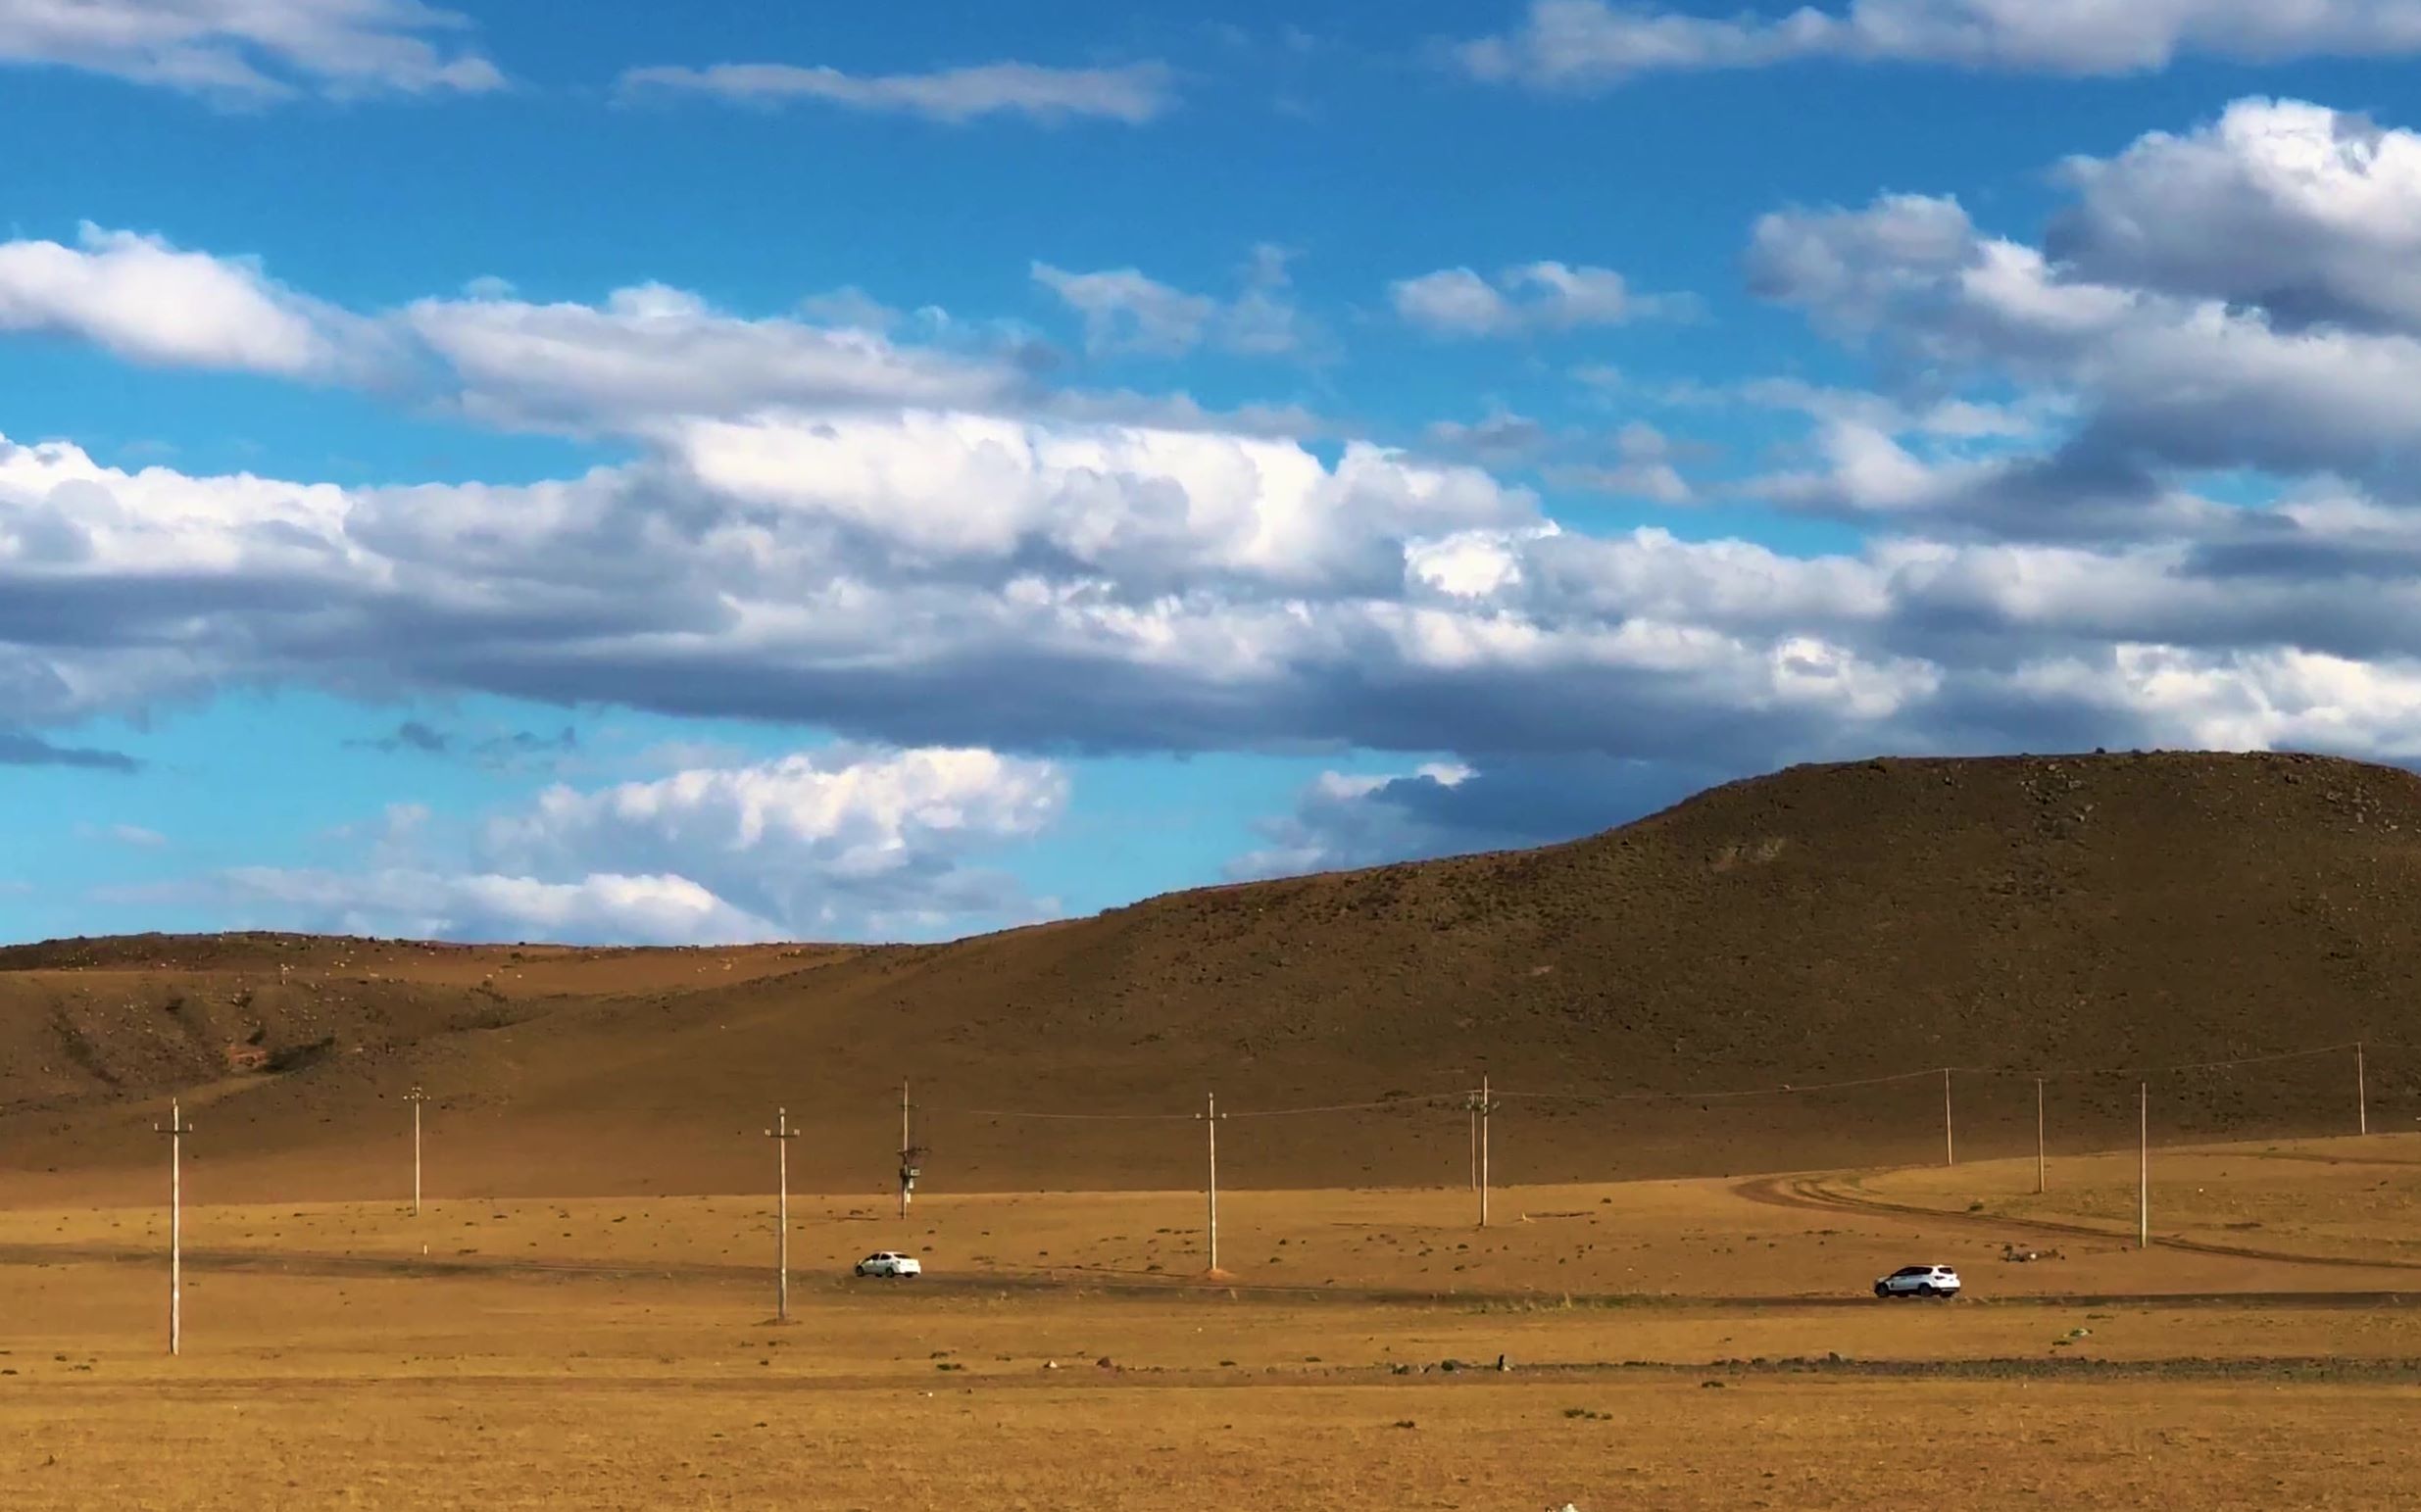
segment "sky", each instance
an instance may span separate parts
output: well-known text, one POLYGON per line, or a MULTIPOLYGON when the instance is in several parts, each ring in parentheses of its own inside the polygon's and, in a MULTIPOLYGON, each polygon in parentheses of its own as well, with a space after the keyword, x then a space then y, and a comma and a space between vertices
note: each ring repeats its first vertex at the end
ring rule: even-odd
POLYGON ((1182 887, 1558 841, 1627 822, 1706 786, 1806 760, 2105 748, 2297 749, 2421 763, 2421 0, 1815 0, 1807 5, 1585 0, 1005 7, 985 2, 538 6, 401 0, 0 0, 0 939, 227 927, 579 943, 941 939, 1108 908, 1182 887))

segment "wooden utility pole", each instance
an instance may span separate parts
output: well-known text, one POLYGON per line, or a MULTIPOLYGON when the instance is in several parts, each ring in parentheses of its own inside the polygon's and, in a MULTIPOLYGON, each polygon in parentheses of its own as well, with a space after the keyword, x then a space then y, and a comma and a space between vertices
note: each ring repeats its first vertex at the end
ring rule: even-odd
POLYGON ((154 1130, 170 1137, 172 1152, 171 1206, 171 1276, 169 1321, 169 1351, 173 1356, 180 1353, 181 1340, 181 1138, 192 1131, 192 1126, 182 1121, 177 1101, 173 1098, 171 1123, 165 1128, 155 1123, 154 1130))
POLYGON ((1943 1071, 1943 1094, 1945 1120, 1946 1165, 1955 1165, 1952 1113, 1952 1069, 1946 1066, 1943 1071))
POLYGON ((1195 1116, 1205 1120, 1208 1133, 1208 1181, 1207 1186, 1208 1207, 1208 1270, 1215 1272, 1218 1268, 1217 1236, 1217 1175, 1215 1126, 1219 1116, 1215 1108, 1215 1093, 1207 1095, 1207 1112, 1195 1116))
POLYGON ((902 1131, 898 1179, 898 1214, 903 1221, 907 1216, 914 1183, 920 1174, 919 1160, 925 1149, 914 1144, 912 1136, 910 1087, 909 1080, 904 1077, 902 1091, 902 1131))
POLYGON ((799 1132, 787 1129, 786 1108, 777 1109, 777 1126, 765 1132, 766 1136, 776 1141, 778 1184, 776 1263, 777 1275, 777 1321, 786 1322, 788 1317, 787 1306, 788 1285, 787 1239, 789 1228, 787 1213, 787 1142, 799 1137, 799 1132))
POLYGON ((1476 1133, 1474 1182, 1478 1195, 1479 1227, 1488 1227, 1490 1172, 1490 1132, 1489 1117, 1496 1106, 1489 1094, 1489 1079, 1484 1073, 1482 1089, 1468 1096, 1467 1104, 1474 1121, 1476 1133))
POLYGON ((2140 1084, 2139 1244, 2140 1249, 2147 1248, 2149 1242, 2149 1144, 2148 1084, 2140 1084))
POLYGON ((2367 1136, 2367 1097, 2365 1049, 2363 1042, 2357 1042, 2356 1049, 2357 1070, 2358 1133, 2367 1136))
POLYGON ((413 1191, 412 1211, 414 1216, 420 1216, 422 1201, 421 1122, 421 1106, 427 1099, 422 1088, 416 1084, 406 1095, 406 1098, 413 1106, 413 1191))
POLYGON ((2047 1192, 2047 1173, 2044 1103, 2044 1079, 2037 1078, 2038 1098, 2038 1195, 2047 1192))

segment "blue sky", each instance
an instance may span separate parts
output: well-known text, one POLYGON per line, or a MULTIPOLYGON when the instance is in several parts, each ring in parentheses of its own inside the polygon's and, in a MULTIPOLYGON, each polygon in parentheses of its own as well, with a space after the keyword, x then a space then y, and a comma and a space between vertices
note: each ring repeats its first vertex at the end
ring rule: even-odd
POLYGON ((576 28, 539 8, 397 0, 0 0, 0 937, 263 926, 510 939, 933 938, 1105 907, 1177 886, 1560 839, 1634 818, 1705 784, 1808 758, 2162 745, 2421 756, 2413 448, 2421 439, 2421 14, 2369 0, 2019 6, 2004 0, 1829 0, 1812 7, 1504 3, 1233 6, 1182 17, 1100 7, 585 6, 576 28))

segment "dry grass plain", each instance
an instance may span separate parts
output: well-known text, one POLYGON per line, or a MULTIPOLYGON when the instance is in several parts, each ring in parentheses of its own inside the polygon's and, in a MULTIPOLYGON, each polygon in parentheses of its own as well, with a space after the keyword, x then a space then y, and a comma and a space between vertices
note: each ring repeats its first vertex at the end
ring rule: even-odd
POLYGON ((1467 1192, 1230 1192, 1221 1198, 1221 1280, 1202 1281, 1202 1201, 1196 1194, 926 1195, 905 1224, 867 1200, 794 1197, 792 1322, 774 1326, 766 1198, 434 1199, 417 1220, 395 1200, 256 1206, 211 1204, 207 1169, 189 1175, 185 1354, 163 1354, 165 1214, 152 1208, 0 1208, 0 1482, 8 1507, 1453 1507, 2163 1505, 2381 1506, 2408 1493, 2410 1418, 2421 1402, 2421 1137, 2159 1151, 2153 1206, 2161 1233, 2212 1247, 2133 1246, 2133 1155, 2063 1158, 2036 1197, 2031 1160, 1811 1178, 1513 1189, 1496 1194, 1484 1233, 1467 1192), (1914 1257, 1959 1264, 1971 1293, 1955 1303, 1876 1303, 1864 1292, 1875 1273, 1914 1257), (913 1247, 932 1273, 914 1284, 853 1283, 846 1262, 881 1246, 913 1247), (2006 1244, 2057 1248, 2058 1259, 2001 1261, 2006 1244))

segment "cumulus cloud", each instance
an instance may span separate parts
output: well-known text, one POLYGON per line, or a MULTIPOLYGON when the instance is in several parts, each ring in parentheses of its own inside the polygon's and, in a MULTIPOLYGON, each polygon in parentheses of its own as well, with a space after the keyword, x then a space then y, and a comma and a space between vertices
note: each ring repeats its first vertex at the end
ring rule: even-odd
POLYGON ((1071 272, 1038 261, 1032 267, 1033 277, 1083 318, 1086 351, 1098 355, 1136 353, 1167 357, 1180 356, 1206 343, 1238 354, 1272 356, 1301 352, 1314 337, 1312 326, 1289 296, 1288 253, 1265 243, 1256 247, 1245 272, 1246 287, 1232 302, 1189 292, 1151 278, 1135 268, 1071 272))
POLYGON ((522 301, 501 280, 478 280, 465 293, 372 313, 352 312, 281 285, 254 260, 179 248, 161 236, 85 224, 74 245, 29 238, 0 242, 0 332, 74 337, 142 365, 206 368, 354 385, 452 409, 484 425, 588 434, 639 434, 667 416, 742 414, 765 406, 1032 406, 1044 401, 1013 345, 986 332, 952 330, 936 311, 925 328, 939 339, 916 345, 892 335, 893 316, 855 291, 802 302, 801 315, 751 318, 719 310, 693 293, 649 282, 614 290, 600 303, 522 301))
POLYGON ((1226 874, 1237 880, 1373 866, 1403 860, 1535 847, 1594 834, 1632 821, 1741 773, 1683 761, 1645 762, 1584 755, 1496 760, 1479 767, 1459 761, 1428 761, 1408 772, 1379 775, 1324 773, 1299 794, 1293 809, 1256 825, 1267 845, 1230 862, 1226 874))
POLYGON ((1381 796, 1411 785, 1450 791, 1471 776, 1471 768, 1453 762, 1425 763, 1409 775, 1370 775, 1324 772, 1300 794, 1294 813, 1260 821, 1258 827, 1269 846, 1235 858, 1225 869, 1230 879, 1244 880, 1336 870, 1415 857, 1424 850, 1400 812, 1381 796))
POLYGON ((1500 337, 1627 323, 1638 318, 1682 313, 1689 303, 1677 296, 1638 294, 1620 273, 1607 268, 1543 261, 1505 269, 1492 279, 1464 267, 1443 269, 1390 283, 1389 296, 1400 318, 1433 335, 1458 338, 1500 337))
POLYGON ((490 873, 445 873, 404 868, 359 872, 253 867, 230 870, 201 888, 116 889, 105 896, 111 901, 136 903, 200 895, 249 925, 353 935, 488 942, 534 940, 570 944, 712 945, 767 942, 784 938, 778 925, 735 909, 697 884, 679 876, 601 873, 563 882, 490 873))
POLYGON ((1528 461, 1546 450, 1554 438, 1549 428, 1539 420, 1497 407, 1473 423, 1440 419, 1424 427, 1423 437, 1429 445, 1444 452, 1467 455, 1489 463, 1501 465, 1528 461))
POLYGON ((1680 449, 1661 431, 1646 422, 1632 421, 1611 436, 1607 460, 1569 463, 1548 468, 1547 479, 1557 486, 1673 505, 1688 503, 1695 497, 1693 488, 1675 464, 1680 449))
POLYGON ((1162 63, 1145 62, 1112 68, 1052 68, 1017 62, 1004 62, 926 73, 878 75, 852 74, 829 67, 802 67, 774 64, 722 64, 705 68, 656 67, 631 70, 621 76, 624 95, 671 92, 707 95, 730 102, 766 106, 808 100, 861 111, 904 113, 953 124, 991 115, 1013 115, 1046 122, 1091 118, 1141 125, 1160 118, 1177 105, 1173 72, 1162 63))
POLYGON ((1470 41, 1454 50, 1459 66, 1480 79, 1551 90, 1596 89, 1653 73, 1758 69, 1809 58, 1903 63, 2084 76, 2126 74, 2158 70, 2187 55, 2258 63, 2316 56, 2406 56, 2421 51, 2421 5, 2408 0, 2144 0, 2140 3, 2050 4, 2040 0, 1852 0, 1846 5, 1804 5, 1775 17, 1712 18, 1651 5, 1616 4, 1609 0, 1533 0, 1520 25, 1510 32, 1470 41))
POLYGON ((2154 479, 2163 469, 2252 469, 2289 478, 2333 472, 2390 492, 2406 491, 2421 431, 2421 412, 2407 398, 2421 380, 2421 340, 2399 332, 2289 322, 2262 307, 2097 280, 2057 266, 2039 248, 1982 232, 1953 200, 1905 195, 1884 198, 1859 211, 1779 211, 1760 219, 1748 257, 1752 283, 1764 296, 1803 307, 1827 330, 1877 341, 1903 380, 1953 386, 1976 381, 2054 388, 2069 396, 2078 419, 2057 463, 2071 476, 2106 484, 2154 479))
POLYGON ((2366 330, 2421 333, 2421 136, 2306 102, 2256 98, 2235 101, 2216 121, 2182 134, 2149 132, 2113 159, 2072 158, 2063 173, 2079 197, 2050 227, 2045 245, 2050 258, 2074 277, 2259 309, 2282 328, 2333 323, 2366 330))
POLYGON ((1423 441, 1439 455, 1467 457, 1493 466, 1535 466, 1548 485, 1558 489, 1638 499, 1671 506, 1692 502, 1697 493, 1678 465, 1685 456, 1705 454, 1711 449, 1676 441, 1655 426, 1636 419, 1607 432, 1576 426, 1552 427, 1498 406, 1475 422, 1434 421, 1424 428, 1423 441))
POLYGON ((479 93, 504 87, 505 79, 493 64, 463 42, 470 24, 459 14, 412 0, 0 0, 0 64, 67 67, 232 101, 264 102, 314 93, 340 98, 376 94, 479 93))
MULTIPOLYGON (((1289 435, 1319 432, 1324 422, 1292 406, 1210 412, 1187 396, 1080 391, 1045 382, 1059 355, 1013 322, 963 322, 931 306, 904 317, 852 288, 801 300, 795 312, 755 317, 719 309, 694 293, 654 282, 617 288, 599 302, 523 300, 503 280, 476 279, 462 293, 376 312, 350 312, 279 285, 255 261, 181 250, 158 237, 86 225, 76 246, 27 239, 0 243, 0 332, 51 333, 88 341, 136 362, 239 370, 357 386, 405 404, 502 429, 652 440, 672 423, 699 416, 741 417, 771 410, 884 411, 918 408, 1289 435)), ((1129 344, 1173 352, 1204 340, 1229 352, 1323 360, 1326 336, 1292 301, 1282 249, 1256 246, 1234 298, 1201 300, 1197 326, 1190 297, 1136 274, 1045 272, 1085 315, 1098 352, 1129 344)))
POLYGON ((1051 911, 1009 878, 971 863, 982 850, 1046 831, 1065 807, 1068 778, 1055 763, 967 749, 840 749, 732 766, 686 768, 662 778, 588 790, 558 784, 521 811, 496 816, 454 866, 432 860, 419 835, 427 812, 408 806, 390 810, 362 870, 241 868, 200 883, 141 891, 140 897, 208 893, 249 920, 343 932, 476 940, 518 939, 695 944, 790 939, 919 938, 974 925, 1023 922, 1051 911))
POLYGON ((253 262, 182 250, 160 238, 84 223, 74 246, 34 238, 0 242, 0 332, 54 334, 81 339, 137 364, 260 372, 298 379, 361 373, 372 359, 378 341, 368 323, 272 282, 253 262))
POLYGON ((802 417, 688 426, 660 460, 555 484, 362 490, 105 468, 62 444, 0 449, 0 673, 30 718, 57 719, 256 675, 384 681, 663 709, 814 719, 884 741, 1199 749, 1311 737, 1430 750, 1477 730, 1512 743, 1682 738, 1699 715, 1630 724, 1640 705, 1715 705, 1747 723, 1874 717, 1922 690, 1933 674, 1905 658, 1872 658, 1834 638, 1674 618, 1660 605, 1576 602, 1564 585, 1581 560, 1542 527, 1535 501, 1472 468, 1443 467, 1359 444, 1328 465, 1295 444, 1190 432, 1020 424, 963 415, 919 415, 885 420, 802 417))
MULTIPOLYGON (((1555 528, 1530 498, 1482 474, 1357 445, 1329 465, 1288 441, 925 413, 893 417, 775 415, 676 427, 659 458, 559 483, 369 490, 103 467, 68 445, 0 448, 0 690, 36 725, 262 676, 609 702, 667 712, 812 719, 877 741, 1014 749, 1215 749, 1319 739, 1485 759, 1577 753, 1754 767, 1785 758, 1997 743, 2040 745, 2046 729, 2100 730, 2112 745, 2202 738, 2249 727, 2222 699, 2154 702, 2134 668, 2159 647, 2195 658, 2203 685, 2277 680, 2268 660, 2286 651, 2405 676, 2421 541, 2402 513, 2343 490, 2273 511, 2210 511, 2162 537, 2085 546, 1891 536, 1855 553, 1798 558, 1740 541, 1686 542, 1658 530, 1597 538, 1555 528)), ((2373 753, 2421 748, 2421 726, 2341 720, 2373 753)))
POLYGON ((1086 350, 1097 353, 1137 352, 1167 356, 1183 354, 1198 345, 1217 306, 1213 300, 1161 284, 1131 268, 1075 273, 1036 261, 1032 276, 1084 317, 1086 350))
POLYGON ((967 919, 1020 919, 1034 908, 1012 880, 965 866, 965 852, 1002 841, 1038 835, 1056 821, 1067 802, 1068 779, 1057 765, 974 749, 921 749, 902 752, 830 751, 732 768, 689 769, 664 778, 585 792, 559 785, 543 794, 529 812, 491 825, 485 849, 519 869, 554 875, 604 862, 666 871, 695 880, 741 908, 810 934, 910 928, 919 932, 967 919))
POLYGON ((687 292, 652 283, 616 290, 601 306, 569 302, 538 305, 507 297, 424 300, 398 314, 397 322, 450 371, 457 402, 470 417, 493 425, 637 433, 669 416, 741 414, 766 406, 965 406, 998 403, 1022 387, 1022 373, 998 357, 905 345, 861 325, 820 325, 786 317, 749 319, 724 313, 687 292))

